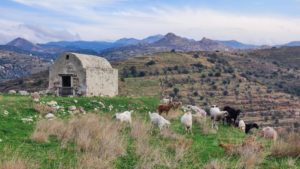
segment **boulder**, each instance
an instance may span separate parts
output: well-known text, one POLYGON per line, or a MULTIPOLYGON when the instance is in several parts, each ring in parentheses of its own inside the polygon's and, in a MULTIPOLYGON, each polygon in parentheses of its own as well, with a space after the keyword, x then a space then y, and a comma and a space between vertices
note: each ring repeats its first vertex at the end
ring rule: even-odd
POLYGON ((55 115, 51 113, 49 113, 44 117, 49 120, 56 118, 55 117, 55 115))
POLYGON ((69 106, 68 109, 70 111, 76 111, 77 110, 76 106, 72 105, 74 106, 69 106))
POLYGON ((24 90, 21 90, 17 92, 19 93, 19 94, 23 96, 26 96, 30 94, 28 92, 24 90))
POLYGON ((47 102, 47 105, 52 107, 56 107, 57 106, 57 102, 55 101, 49 101, 51 102, 47 102))
POLYGON ((11 94, 16 94, 16 91, 14 90, 9 90, 8 93, 11 94))

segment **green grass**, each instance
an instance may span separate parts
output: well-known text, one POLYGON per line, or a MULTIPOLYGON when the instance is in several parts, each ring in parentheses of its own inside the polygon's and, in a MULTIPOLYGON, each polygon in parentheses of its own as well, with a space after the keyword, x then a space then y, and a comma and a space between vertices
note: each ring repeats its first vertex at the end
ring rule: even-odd
MULTIPOLYGON (((0 161, 8 159, 16 153, 24 159, 29 159, 38 164, 39 168, 47 169, 60 168, 75 168, 77 162, 78 154, 74 145, 70 144, 66 148, 62 148, 59 141, 52 137, 48 143, 37 143, 30 140, 30 136, 34 129, 36 121, 39 119, 38 114, 32 108, 32 102, 30 97, 13 95, 0 95, 0 138, 3 142, 0 142, 0 161), (23 123, 21 118, 33 117, 34 122, 28 123, 23 123), (6 110, 10 113, 6 116, 2 113, 6 110)), ((193 128, 193 135, 185 134, 178 118, 172 120, 171 130, 180 135, 184 135, 185 139, 191 139, 192 143, 186 155, 178 163, 179 168, 201 168, 210 161, 214 159, 227 160, 229 164, 235 166, 239 157, 226 155, 221 147, 218 146, 220 142, 239 142, 247 136, 236 129, 222 125, 216 134, 209 134, 205 135, 200 132, 200 125, 194 124, 193 128)), ((134 110, 133 116, 133 120, 137 117, 141 117, 148 122, 147 111, 154 111, 159 101, 157 98, 147 97, 136 98, 122 97, 107 98, 105 97, 81 97, 67 98, 46 96, 41 98, 41 102, 47 102, 53 100, 57 101, 59 105, 65 108, 57 113, 60 118, 66 118, 70 117, 62 112, 67 112, 68 106, 72 105, 81 106, 87 111, 97 113, 100 115, 104 113, 113 115, 115 112, 119 112, 127 110, 134 110), (106 106, 102 108, 100 101, 106 106), (109 110, 109 105, 113 106, 112 110, 109 110), (94 108, 98 108, 97 112, 94 108)), ((122 132, 127 140, 126 153, 114 161, 114 168, 127 169, 134 168, 140 158, 135 152, 135 141, 130 135, 130 127, 126 127, 122 132)), ((288 168, 288 158, 279 158, 267 157, 259 168, 278 168, 283 169, 288 168)), ((150 138, 151 146, 157 146, 170 156, 175 155, 173 151, 163 146, 171 140, 162 138, 157 131, 150 138)), ((296 168, 300 168, 300 161, 296 159, 296 168)), ((164 166, 157 166, 157 168, 167 168, 164 166)), ((267 145, 271 143, 263 140, 267 145)))

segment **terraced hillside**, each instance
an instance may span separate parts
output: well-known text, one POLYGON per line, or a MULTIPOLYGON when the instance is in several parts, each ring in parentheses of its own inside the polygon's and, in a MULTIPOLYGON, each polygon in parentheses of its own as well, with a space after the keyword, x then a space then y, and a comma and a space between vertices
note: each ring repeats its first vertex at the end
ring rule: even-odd
POLYGON ((121 72, 121 95, 141 96, 140 95, 160 96, 160 93, 164 93, 165 96, 169 95, 174 96, 185 103, 190 103, 199 105, 204 108, 214 104, 221 106, 230 105, 243 110, 243 115, 246 121, 255 121, 262 125, 281 126, 290 127, 296 130, 298 126, 300 106, 300 101, 298 97, 275 90, 265 84, 248 78, 244 75, 244 71, 247 67, 236 66, 232 58, 237 56, 233 54, 229 58, 230 53, 200 52, 196 53, 161 53, 145 57, 141 57, 128 60, 115 65, 121 72))
POLYGON ((25 54, 22 54, 5 50, 0 50, 0 81, 12 79, 14 79, 25 76, 37 73, 45 70, 49 67, 50 63, 49 61, 46 61, 38 57, 25 54))

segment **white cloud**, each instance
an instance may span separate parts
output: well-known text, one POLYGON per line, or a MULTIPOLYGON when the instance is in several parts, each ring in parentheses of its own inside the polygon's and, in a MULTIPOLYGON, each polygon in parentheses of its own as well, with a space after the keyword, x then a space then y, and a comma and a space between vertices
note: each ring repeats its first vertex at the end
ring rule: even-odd
MULTIPOLYGON (((65 0, 51 0, 47 1, 35 0, 13 0, 29 6, 40 7, 47 9, 59 15, 68 17, 47 16, 39 17, 33 14, 26 18, 21 16, 19 11, 14 11, 15 15, 13 19, 19 23, 27 26, 31 19, 37 26, 39 22, 50 30, 64 30, 68 32, 72 35, 78 33, 83 40, 111 40, 126 37, 131 37, 142 38, 154 34, 163 34, 169 32, 173 32, 180 35, 200 40, 203 37, 222 40, 235 39, 246 43, 263 44, 275 44, 284 43, 291 41, 300 40, 300 18, 294 17, 275 16, 262 14, 244 14, 246 15, 227 12, 222 12, 210 9, 206 9, 195 7, 173 7, 151 6, 147 8, 138 9, 126 7, 120 8, 116 8, 112 11, 95 10, 95 7, 106 6, 112 7, 115 3, 120 3, 126 0, 65 0)), ((53 33, 61 33, 62 32, 55 32, 51 33, 47 33, 40 36, 31 33, 27 35, 34 37, 29 39, 38 40, 42 36, 41 41, 46 41, 47 37, 54 37, 51 39, 58 39, 63 36, 55 37, 53 33)), ((0 36, 2 30, 6 28, 0 28, 0 36)), ((1 9, 5 11, 10 9, 1 9)), ((32 32, 37 29, 31 29, 32 32)))
POLYGON ((73 34, 68 31, 64 30, 52 29, 36 25, 28 25, 16 22, 8 21, 4 20, 0 20, 0 23, 2 26, 0 30, 0 44, 4 44, 12 40, 17 37, 21 37, 29 40, 35 43, 41 43, 51 41, 71 40, 70 41, 81 39, 80 38, 78 34, 73 34))
POLYGON ((166 8, 143 12, 134 10, 126 10, 118 12, 114 12, 112 15, 108 16, 101 21, 104 24, 82 25, 75 26, 73 30, 80 33, 83 39, 91 39, 94 37, 105 39, 113 38, 114 39, 124 37, 136 37, 141 38, 152 34, 172 32, 191 38, 201 39, 202 37, 206 37, 214 39, 234 39, 249 43, 260 44, 270 44, 283 43, 294 40, 300 40, 300 18, 292 18, 273 16, 252 16, 233 14, 204 9, 200 9, 186 8, 182 9, 166 8))

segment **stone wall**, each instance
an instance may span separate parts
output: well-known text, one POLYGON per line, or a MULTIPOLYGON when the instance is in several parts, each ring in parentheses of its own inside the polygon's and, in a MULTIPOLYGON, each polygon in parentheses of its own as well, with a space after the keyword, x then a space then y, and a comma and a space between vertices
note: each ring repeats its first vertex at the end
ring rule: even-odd
POLYGON ((109 69, 93 68, 89 68, 85 71, 87 71, 87 80, 86 78, 87 86, 87 91, 86 95, 89 96, 114 96, 118 94, 118 71, 115 69, 109 69))

